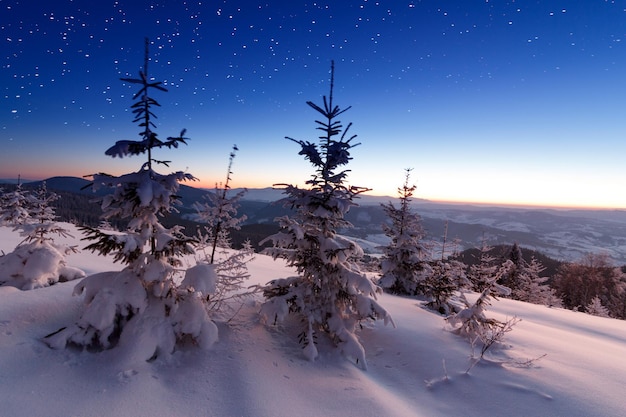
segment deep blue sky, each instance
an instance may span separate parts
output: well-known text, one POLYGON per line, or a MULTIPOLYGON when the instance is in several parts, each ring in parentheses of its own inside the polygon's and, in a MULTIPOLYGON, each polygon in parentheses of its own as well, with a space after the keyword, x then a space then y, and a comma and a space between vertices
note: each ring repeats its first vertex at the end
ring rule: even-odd
POLYGON ((117 140, 138 138, 129 108, 135 87, 118 81, 120 77, 136 76, 143 63, 144 36, 151 39, 150 75, 165 82, 169 92, 154 95, 163 107, 157 109, 159 137, 168 137, 187 127, 190 145, 161 156, 172 161, 172 170, 187 170, 208 186, 224 180, 229 150, 236 143, 240 150, 234 165, 234 186, 266 187, 278 182, 303 183, 313 171, 286 136, 314 141, 317 114, 304 103, 309 99, 320 104, 322 95, 328 94, 330 60, 336 60, 336 104, 354 107, 341 117, 362 144, 354 150, 349 183, 373 188, 375 194, 393 195, 402 182, 405 168, 411 168, 417 197, 441 200, 576 206, 626 207, 626 1, 325 1, 55 1, 50 3, 0 0, 0 113, 0 177, 37 179, 55 175, 84 175, 100 171, 117 174, 140 168, 141 158, 110 159, 103 152, 117 140))

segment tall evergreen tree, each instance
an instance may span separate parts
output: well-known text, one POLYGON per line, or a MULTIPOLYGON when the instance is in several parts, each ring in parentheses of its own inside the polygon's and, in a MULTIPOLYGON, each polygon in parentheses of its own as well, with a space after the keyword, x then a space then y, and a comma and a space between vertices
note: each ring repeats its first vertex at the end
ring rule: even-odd
POLYGON ((179 171, 168 174, 159 174, 153 167, 158 164, 168 166, 169 162, 156 159, 153 152, 161 148, 175 148, 187 142, 184 129, 180 135, 162 140, 156 135, 153 108, 160 105, 151 95, 154 90, 167 91, 159 82, 153 82, 148 74, 149 42, 146 38, 144 66, 137 79, 125 77, 121 80, 141 87, 132 100, 137 100, 132 106, 135 121, 141 129, 140 140, 121 140, 107 150, 106 154, 113 157, 141 156, 146 158, 139 171, 122 175, 118 177, 102 173, 93 174, 92 189, 112 188, 113 192, 102 199, 103 219, 118 218, 129 220, 127 232, 119 234, 84 226, 85 239, 93 242, 86 248, 102 255, 112 255, 115 260, 125 265, 124 270, 97 274, 86 278, 75 289, 76 294, 85 294, 86 309, 77 323, 47 337, 50 347, 64 347, 66 343, 107 348, 117 343, 127 346, 136 358, 146 360, 172 351, 178 343, 190 338, 203 347, 209 347, 217 338, 217 327, 208 317, 205 307, 205 295, 215 290, 215 271, 209 265, 200 264, 187 270, 181 284, 177 285, 174 276, 182 266, 180 256, 194 253, 195 240, 184 235, 181 227, 165 228, 158 219, 173 210, 178 198, 179 182, 194 179, 193 175, 179 171))
POLYGON ((420 216, 411 209, 410 204, 416 185, 410 185, 410 169, 406 169, 405 181, 402 187, 398 188, 399 200, 398 208, 391 202, 382 205, 383 209, 389 218, 390 224, 383 225, 385 233, 390 239, 390 243, 383 248, 382 269, 382 274, 378 285, 393 293, 416 295, 423 292, 423 282, 433 272, 427 262, 427 250, 422 242, 424 235, 420 216))
POLYGON ((322 133, 319 144, 286 137, 300 146, 300 153, 316 168, 312 178, 307 181, 309 189, 301 189, 294 185, 282 184, 287 195, 286 204, 295 209, 295 215, 278 218, 282 231, 267 238, 273 241, 273 247, 266 251, 275 258, 283 258, 299 272, 297 276, 273 280, 262 289, 268 300, 262 308, 262 314, 269 323, 283 320, 289 312, 299 315, 303 320, 303 328, 300 339, 304 346, 305 356, 312 360, 319 355, 315 343, 317 333, 327 334, 346 356, 353 358, 362 366, 366 366, 364 349, 355 334, 360 321, 372 319, 392 320, 387 312, 374 298, 381 290, 359 270, 356 260, 364 254, 358 244, 337 234, 338 229, 352 226, 343 218, 350 208, 355 205, 354 199, 368 188, 345 185, 348 170, 342 168, 351 160, 350 150, 359 144, 352 143, 356 135, 348 136, 349 123, 344 130, 338 117, 350 108, 341 109, 334 104, 334 61, 331 66, 330 95, 323 97, 323 107, 308 101, 308 105, 323 116, 323 121, 316 121, 318 128, 322 133))

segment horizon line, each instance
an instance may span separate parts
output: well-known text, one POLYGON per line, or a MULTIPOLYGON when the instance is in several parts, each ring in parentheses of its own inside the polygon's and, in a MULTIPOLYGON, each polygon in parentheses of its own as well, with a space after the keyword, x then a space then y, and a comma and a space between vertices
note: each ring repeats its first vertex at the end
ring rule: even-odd
MULTIPOLYGON (((415 196, 411 199, 415 203, 458 205, 456 206, 464 205, 488 207, 516 208, 521 209, 543 209, 566 210, 587 210, 610 211, 625 211, 626 207, 604 206, 574 204, 569 205, 550 203, 528 203, 518 202, 478 201, 467 201, 447 199, 432 199, 415 196)), ((64 177, 71 178, 85 178, 69 175, 54 175, 54 176, 42 179, 6 178, 0 177, 0 183, 11 184, 15 184, 19 181, 25 183, 41 181, 45 181, 54 178, 60 178, 64 177)), ((398 196, 393 196, 386 194, 381 194, 371 193, 371 189, 359 195, 364 196, 380 198, 388 198, 393 201, 399 198, 398 196)), ((233 190, 238 189, 261 190, 280 190, 272 185, 261 187, 232 187, 233 190)), ((215 188, 202 186, 198 187, 182 183, 180 184, 209 191, 215 188)))

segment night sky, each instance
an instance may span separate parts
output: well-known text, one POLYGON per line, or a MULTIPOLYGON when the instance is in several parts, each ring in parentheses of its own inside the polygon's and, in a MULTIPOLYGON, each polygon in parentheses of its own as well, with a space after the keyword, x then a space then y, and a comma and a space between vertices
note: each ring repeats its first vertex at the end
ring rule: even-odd
POLYGON ((52 2, 0 0, 0 178, 40 179, 58 175, 81 176, 97 172, 120 174, 139 169, 144 158, 111 159, 103 152, 118 140, 140 138, 129 109, 136 86, 121 82, 119 77, 136 77, 143 64, 144 37, 151 39, 149 75, 163 81, 170 92, 153 94, 163 107, 155 109, 161 139, 187 129, 189 145, 156 156, 173 161, 168 171, 184 170, 201 179, 195 186, 211 187, 225 179, 229 150, 236 143, 240 150, 233 165, 233 186, 268 187, 275 183, 304 183, 314 171, 298 153, 299 147, 284 136, 317 142, 316 112, 305 104, 308 99, 320 104, 329 91, 330 61, 335 60, 335 102, 341 107, 353 106, 341 119, 362 144, 353 149, 349 184, 373 188, 373 194, 394 195, 404 179, 404 168, 413 168, 411 181, 417 185, 416 197, 436 200, 498 203, 626 208, 626 1, 369 1, 132 1, 56 0, 52 2))

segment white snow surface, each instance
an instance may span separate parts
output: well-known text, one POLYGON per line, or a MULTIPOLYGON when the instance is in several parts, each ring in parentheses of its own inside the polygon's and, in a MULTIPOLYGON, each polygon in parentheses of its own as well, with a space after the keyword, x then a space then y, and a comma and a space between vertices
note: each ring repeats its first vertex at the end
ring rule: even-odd
MULTIPOLYGON (((334 350, 320 336, 317 360, 307 361, 296 339, 300 324, 293 319, 276 328, 259 323, 260 297, 249 299, 231 321, 218 321, 219 340, 208 350, 190 346, 150 363, 136 359, 121 346, 96 353, 69 348, 54 351, 41 341, 44 336, 78 320, 82 307, 82 296, 71 296, 78 281, 27 291, 0 286, 0 415, 17 417, 92 416, 229 416, 273 417, 384 416, 499 416, 518 417, 541 416, 626 416, 624 396, 626 385, 626 322, 503 299, 494 301, 485 314, 502 320, 516 316, 522 319, 505 338, 505 345, 493 347, 481 361, 469 371, 471 347, 466 340, 448 331, 442 317, 422 308, 418 300, 382 294, 377 301, 392 314, 397 327, 383 325, 382 321, 367 324, 358 334, 367 354, 368 368, 366 372, 334 350)), ((258 254, 249 265, 250 285, 294 274, 282 262, 258 254)), ((122 269, 108 259, 85 251, 67 256, 67 263, 91 274, 122 269)), ((0 227, 0 250, 11 252, 19 238, 8 227, 0 227)), ((67 225, 79 245, 80 232, 67 225)))

